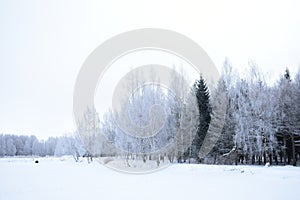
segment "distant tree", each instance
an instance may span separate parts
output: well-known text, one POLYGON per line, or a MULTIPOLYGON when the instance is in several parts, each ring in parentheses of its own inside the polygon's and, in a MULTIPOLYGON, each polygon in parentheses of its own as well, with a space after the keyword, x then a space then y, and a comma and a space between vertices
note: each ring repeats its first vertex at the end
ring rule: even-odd
POLYGON ((45 150, 44 141, 34 140, 32 146, 32 155, 37 156, 45 156, 45 150))
POLYGON ((71 138, 67 136, 62 136, 57 139, 57 142, 54 155, 57 156, 72 155, 72 151, 71 138))
POLYGON ((16 156, 24 155, 24 147, 26 140, 27 137, 25 136, 20 135, 22 136, 13 136, 14 143, 16 148, 16 156))
POLYGON ((15 146, 14 143, 13 139, 13 135, 7 135, 5 136, 6 144, 6 154, 4 155, 9 156, 15 156, 17 151, 15 146))
POLYGON ((50 156, 54 156, 55 154, 55 150, 57 145, 57 141, 58 139, 53 137, 49 137, 45 142, 45 154, 50 156))
POLYGON ((2 157, 6 155, 6 145, 5 138, 3 134, 0 134, 0 157, 2 157))
POLYGON ((33 144, 39 139, 35 138, 37 137, 32 135, 30 136, 28 136, 25 142, 24 149, 24 155, 33 155, 33 151, 32 147, 33 149, 33 144))

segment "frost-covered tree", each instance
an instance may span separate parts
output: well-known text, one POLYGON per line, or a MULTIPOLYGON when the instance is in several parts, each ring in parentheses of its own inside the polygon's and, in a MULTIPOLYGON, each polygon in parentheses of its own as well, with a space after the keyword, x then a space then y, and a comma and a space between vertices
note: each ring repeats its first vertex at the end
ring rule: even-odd
POLYGON ((273 156, 276 144, 275 135, 275 130, 273 126, 273 118, 272 114, 275 105, 273 95, 271 90, 266 84, 263 77, 255 65, 251 64, 250 67, 249 86, 249 96, 251 100, 251 109, 250 118, 252 126, 250 132, 250 133, 254 138, 254 142, 252 145, 252 152, 250 152, 249 157, 254 165, 257 159, 260 165, 263 158, 264 163, 268 162, 272 162, 272 156, 273 156))
POLYGON ((101 128, 108 140, 114 144, 118 150, 118 154, 125 156, 126 160, 133 159, 142 159, 144 162, 155 159, 159 165, 166 155, 171 163, 175 158, 178 162, 182 162, 187 159, 187 154, 184 156, 188 146, 191 144, 194 137, 190 135, 196 132, 196 123, 198 114, 195 95, 190 92, 190 88, 186 83, 185 77, 174 69, 172 72, 169 87, 160 84, 159 80, 155 80, 155 75, 152 75, 153 81, 149 84, 142 81, 138 81, 139 77, 132 77, 129 88, 136 88, 128 90, 131 92, 130 98, 124 101, 119 111, 110 111, 104 115, 104 119, 101 128))
POLYGON ((79 126, 78 127, 77 132, 82 142, 86 147, 87 151, 87 155, 86 156, 92 160, 92 157, 99 156, 100 156, 101 152, 101 139, 97 138, 99 137, 100 120, 97 112, 95 108, 87 108, 86 112, 84 114, 83 119, 79 122, 79 126))
POLYGON ((103 157, 104 156, 114 156, 118 154, 118 150, 115 145, 116 139, 116 125, 115 121, 114 116, 111 110, 110 110, 104 114, 103 119, 101 122, 101 133, 105 138, 106 141, 104 145, 103 143, 102 150, 101 149, 103 157))
POLYGON ((59 139, 53 137, 49 137, 45 142, 45 154, 50 156, 54 156, 57 144, 57 140, 59 139))
POLYGON ((221 163, 226 161, 222 158, 224 154, 228 153, 234 146, 233 139, 233 131, 231 126, 230 109, 229 105, 228 91, 224 79, 221 77, 218 83, 217 87, 212 93, 212 119, 210 125, 209 133, 212 134, 205 139, 209 140, 209 144, 215 144, 209 155, 206 160, 211 163, 221 163))
POLYGON ((248 83, 244 80, 239 80, 236 82, 235 91, 235 96, 233 100, 234 104, 234 109, 235 131, 234 142, 235 142, 237 149, 241 152, 238 154, 242 155, 242 163, 250 153, 250 155, 251 155, 253 151, 252 145, 254 142, 254 136, 252 131, 251 133, 251 130, 253 126, 253 121, 251 121, 251 101, 249 97, 249 87, 248 83))
POLYGON ((24 149, 24 154, 27 155, 33 155, 33 148, 32 150, 33 145, 37 140, 36 136, 30 135, 32 136, 28 136, 25 142, 24 149))
POLYGON ((78 134, 75 134, 70 137, 69 137, 70 150, 71 154, 76 162, 78 162, 80 157, 83 157, 85 154, 87 150, 86 149, 84 145, 80 139, 78 134))
POLYGON ((44 144, 45 145, 43 140, 40 141, 36 140, 33 142, 32 149, 32 154, 36 156, 43 156, 47 155, 45 153, 45 148, 44 144))
MULTIPOLYGON (((230 63, 228 59, 226 59, 223 65, 222 73, 216 90, 212 92, 213 109, 214 111, 215 107, 221 107, 226 109, 224 122, 220 137, 213 149, 211 153, 214 157, 218 157, 214 161, 214 163, 232 164, 235 163, 237 158, 236 153, 236 149, 234 140, 235 130, 235 124, 236 122, 234 117, 235 109, 235 102, 234 102, 236 95, 235 87, 237 76, 233 71, 230 63)), ((222 115, 223 117, 224 112, 223 110, 222 115)))
POLYGON ((56 139, 56 141, 52 141, 52 142, 56 142, 56 146, 54 154, 56 156, 58 156, 73 155, 76 162, 80 156, 83 156, 83 151, 85 152, 83 149, 82 151, 80 144, 77 144, 80 142, 75 139, 75 136, 70 136, 64 135, 66 136, 62 136, 56 139))
POLYGON ((2 157, 6 155, 6 147, 5 138, 3 134, 0 134, 0 157, 2 157))
POLYGON ((282 139, 280 142, 281 155, 286 163, 286 158, 289 165, 292 160, 294 166, 297 162, 296 157, 295 135, 297 135, 297 109, 296 94, 297 92, 293 90, 293 85, 290 73, 288 69, 286 69, 284 76, 280 79, 277 90, 277 119, 277 123, 276 125, 278 133, 277 133, 279 138, 282 139))
POLYGON ((169 86, 169 90, 167 94, 167 98, 166 105, 168 109, 167 118, 167 122, 166 131, 168 132, 175 133, 173 140, 174 144, 171 151, 170 149, 167 156, 171 162, 175 157, 179 163, 184 162, 189 158, 189 163, 191 156, 191 149, 190 147, 194 138, 198 121, 197 122, 198 115, 196 103, 196 99, 195 95, 190 87, 187 83, 189 79, 184 72, 182 68, 176 70, 174 66, 171 76, 171 80, 169 86))
POLYGON ((295 136, 297 137, 294 142, 295 144, 295 151, 296 149, 299 155, 300 153, 300 102, 300 66, 298 70, 298 71, 295 77, 293 87, 294 94, 293 96, 294 100, 293 109, 293 118, 295 121, 294 128, 295 132, 295 136))
POLYGON ((20 135, 22 136, 13 136, 14 143, 16 148, 16 156, 23 155, 24 155, 24 152, 23 152, 26 139, 26 136, 20 135))
POLYGON ((6 154, 4 155, 9 156, 14 156, 16 155, 16 151, 17 151, 14 143, 13 136, 11 135, 7 135, 5 136, 6 144, 6 154))

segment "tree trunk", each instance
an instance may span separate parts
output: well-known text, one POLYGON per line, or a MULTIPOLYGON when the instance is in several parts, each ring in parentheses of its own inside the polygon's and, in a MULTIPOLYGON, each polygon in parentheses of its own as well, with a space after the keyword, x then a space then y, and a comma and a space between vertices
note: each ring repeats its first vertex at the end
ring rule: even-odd
POLYGON ((293 166, 296 166, 297 163, 296 158, 295 144, 294 139, 294 135, 293 132, 291 136, 292 148, 292 152, 293 166))
POLYGON ((252 158, 252 165, 256 164, 255 163, 255 155, 253 155, 252 158))
POLYGON ((267 162, 267 157, 265 151, 263 155, 264 163, 265 165, 267 162))
POLYGON ((283 139, 284 145, 283 155, 284 165, 286 165, 286 156, 287 158, 286 154, 287 156, 286 147, 286 140, 285 135, 283 139))
POLYGON ((273 157, 273 155, 271 154, 269 154, 269 161, 270 165, 272 165, 273 157))

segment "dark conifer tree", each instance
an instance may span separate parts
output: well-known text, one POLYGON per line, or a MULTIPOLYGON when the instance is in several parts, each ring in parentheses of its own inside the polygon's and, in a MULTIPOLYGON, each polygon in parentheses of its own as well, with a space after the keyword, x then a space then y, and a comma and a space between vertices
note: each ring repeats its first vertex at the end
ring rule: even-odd
POLYGON ((211 119, 210 94, 208 88, 205 81, 201 75, 200 79, 195 82, 193 88, 194 86, 194 91, 197 99, 197 103, 199 112, 199 121, 197 131, 197 133, 193 141, 192 148, 192 157, 199 159, 198 158, 198 154, 202 145, 208 130, 211 119))

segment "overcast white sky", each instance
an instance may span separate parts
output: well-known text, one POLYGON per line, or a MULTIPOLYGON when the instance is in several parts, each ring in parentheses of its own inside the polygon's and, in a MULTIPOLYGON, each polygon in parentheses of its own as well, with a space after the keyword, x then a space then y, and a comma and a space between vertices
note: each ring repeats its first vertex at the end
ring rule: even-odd
POLYGON ((21 134, 34 134, 41 138, 60 135, 74 130, 73 116, 72 112, 73 90, 77 74, 82 64, 91 51, 107 39, 117 34, 137 28, 160 28, 169 29, 184 34, 198 43, 211 57, 219 70, 227 56, 235 68, 244 70, 249 60, 254 60, 258 65, 272 80, 276 79, 286 66, 295 74, 300 64, 300 1, 295 0, 275 1, 264 1, 260 0, 242 1, 235 0, 219 1, 214 0, 200 1, 153 0, 149 1, 138 0, 134 1, 129 0, 89 1, 64 1, 58 0, 44 1, 0 0, 0 7, 0 96, 0 133, 21 134))

